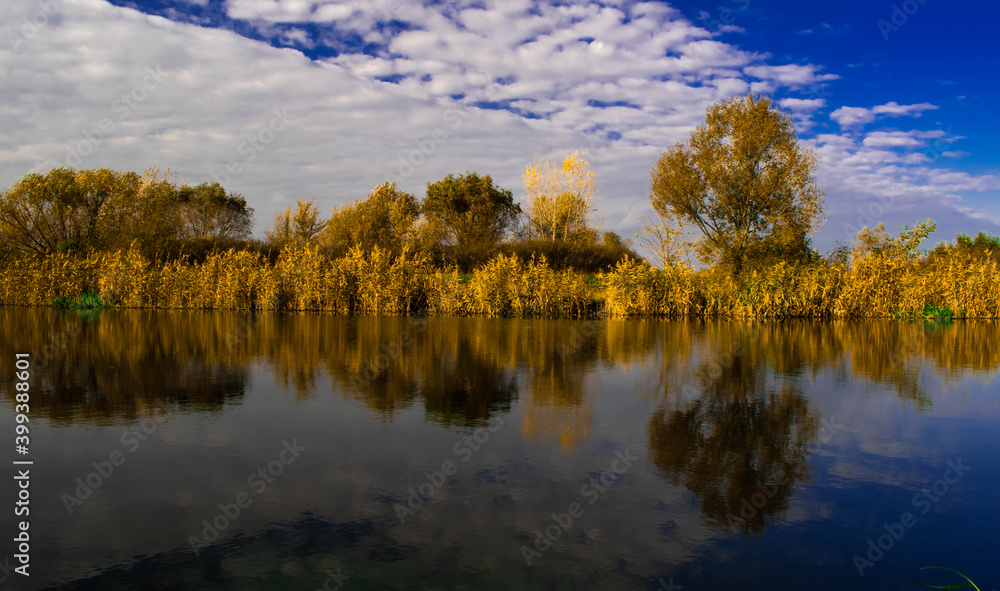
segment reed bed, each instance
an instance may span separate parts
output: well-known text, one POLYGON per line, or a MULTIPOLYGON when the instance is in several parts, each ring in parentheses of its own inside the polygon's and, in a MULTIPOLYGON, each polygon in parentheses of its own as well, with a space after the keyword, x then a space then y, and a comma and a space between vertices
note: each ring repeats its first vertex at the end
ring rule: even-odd
POLYGON ((343 257, 330 258, 313 245, 286 248, 273 264, 258 253, 242 250, 215 252, 199 263, 180 260, 165 263, 149 260, 135 247, 125 251, 78 256, 63 254, 13 260, 0 268, 0 306, 47 306, 85 294, 96 294, 104 305, 125 308, 298 311, 367 315, 437 314, 500 317, 600 317, 859 318, 926 317, 929 309, 946 311, 953 318, 1000 318, 1000 264, 989 258, 959 255, 920 261, 872 255, 858 260, 850 267, 819 262, 806 265, 779 264, 746 274, 738 280, 713 270, 697 271, 682 267, 656 268, 629 258, 610 271, 593 275, 551 268, 544 257, 528 260, 501 253, 466 276, 455 268, 441 269, 406 250, 397 256, 380 249, 368 252, 355 248, 343 257))

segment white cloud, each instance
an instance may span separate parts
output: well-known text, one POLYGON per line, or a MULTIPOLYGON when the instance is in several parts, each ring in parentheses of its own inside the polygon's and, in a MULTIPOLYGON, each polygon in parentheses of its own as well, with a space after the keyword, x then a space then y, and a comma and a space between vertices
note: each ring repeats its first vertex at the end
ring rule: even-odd
POLYGON ((871 132, 863 139, 863 145, 867 147, 919 147, 926 144, 921 141, 911 132, 871 132))
POLYGON ((819 83, 839 79, 837 74, 818 74, 821 66, 810 64, 804 65, 788 64, 786 65, 752 65, 744 68, 744 72, 750 76, 760 79, 771 88, 782 86, 792 88, 800 88, 813 86, 819 83))
POLYGON ((841 127, 845 128, 863 125, 875 121, 877 115, 886 115, 894 117, 907 116, 920 117, 923 111, 937 109, 937 106, 927 103, 922 103, 911 105, 900 105, 894 101, 883 105, 876 106, 870 109, 858 107, 842 107, 834 111, 830 117, 839 123, 841 127))
POLYGON ((939 107, 928 103, 923 103, 911 105, 900 105, 894 101, 883 105, 873 107, 872 112, 875 114, 887 114, 891 116, 910 116, 919 117, 924 110, 933 110, 939 107))
POLYGON ((810 99, 792 98, 786 98, 779 101, 779 105, 795 113, 810 113, 827 105, 825 99, 819 98, 810 99))
POLYGON ((826 207, 829 217, 822 240, 816 241, 825 247, 842 240, 852 240, 860 227, 882 221, 891 231, 904 224, 912 225, 920 219, 931 218, 938 223, 938 229, 931 241, 952 238, 957 232, 984 226, 1000 229, 1000 220, 991 217, 972 205, 976 196, 1000 191, 1000 175, 992 174, 977 175, 946 168, 941 160, 945 153, 938 150, 938 146, 950 143, 958 139, 939 130, 916 131, 872 132, 863 139, 834 134, 822 134, 804 143, 817 151, 821 164, 816 172, 826 191, 826 207), (973 210, 980 214, 972 217, 973 210), (926 139, 937 140, 929 144, 926 139))

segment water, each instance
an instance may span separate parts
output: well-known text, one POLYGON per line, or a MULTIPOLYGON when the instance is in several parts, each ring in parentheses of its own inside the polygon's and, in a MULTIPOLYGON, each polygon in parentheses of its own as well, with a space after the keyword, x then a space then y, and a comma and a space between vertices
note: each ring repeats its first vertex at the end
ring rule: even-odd
MULTIPOLYGON (((887 322, 574 321, 449 318, 359 318, 124 311, 88 314, 0 308, 4 329, 0 347, 0 431, 7 442, 14 432, 14 352, 31 352, 30 578, 4 572, 0 589, 511 589, 916 589, 914 581, 953 582, 947 575, 918 571, 924 565, 959 568, 986 590, 997 586, 995 531, 1000 524, 1000 398, 995 382, 1000 361, 1000 323, 933 325, 887 322)), ((14 534, 15 485, 5 459, 3 537, 14 534)), ((14 555, 14 543, 6 542, 0 556, 14 555)))

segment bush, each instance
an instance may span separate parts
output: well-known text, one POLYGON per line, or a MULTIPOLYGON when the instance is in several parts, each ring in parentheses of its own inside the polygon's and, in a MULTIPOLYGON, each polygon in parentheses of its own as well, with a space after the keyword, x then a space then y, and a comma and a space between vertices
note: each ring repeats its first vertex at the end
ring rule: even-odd
POLYGON ((552 268, 558 270, 566 270, 570 269, 584 273, 597 273, 613 270, 618 263, 627 259, 642 260, 628 242, 622 240, 612 232, 607 232, 602 241, 569 241, 537 239, 530 239, 520 242, 501 245, 499 249, 502 254, 514 256, 525 262, 533 257, 538 258, 544 257, 552 268))

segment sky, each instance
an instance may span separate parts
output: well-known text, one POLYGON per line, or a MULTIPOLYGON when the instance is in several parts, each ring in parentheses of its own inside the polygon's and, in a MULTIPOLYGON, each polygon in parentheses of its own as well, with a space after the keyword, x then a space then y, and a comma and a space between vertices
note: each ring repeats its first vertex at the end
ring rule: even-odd
POLYGON ((256 236, 269 228, 276 212, 302 199, 314 199, 324 215, 389 180, 421 199, 428 185, 449 173, 480 172, 522 199, 524 167, 539 158, 557 161, 576 151, 595 167, 603 228, 633 239, 641 216, 650 216, 649 171, 656 156, 690 136, 711 103, 755 91, 772 96, 793 119, 801 143, 820 156, 816 175, 825 192, 826 220, 812 241, 821 254, 881 220, 891 232, 930 217, 938 227, 925 247, 964 233, 1000 233, 1000 115, 995 107, 1000 83, 993 29, 1000 10, 989 3, 935 0, 808 2, 717 0, 713 3, 608 1, 551 3, 531 0, 5 0, 0 10, 0 187, 9 187, 27 174, 61 166, 143 171, 154 166, 192 184, 216 181, 245 196, 256 213, 256 236))

